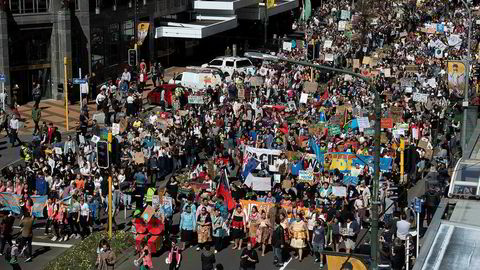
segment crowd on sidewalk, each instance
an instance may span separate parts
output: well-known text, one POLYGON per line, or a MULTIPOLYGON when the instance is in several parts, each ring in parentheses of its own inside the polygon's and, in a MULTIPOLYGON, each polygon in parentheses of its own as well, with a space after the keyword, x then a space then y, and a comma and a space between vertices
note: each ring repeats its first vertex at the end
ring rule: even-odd
MULTIPOLYGON (((283 63, 262 63, 255 74, 234 73, 222 83, 199 92, 186 88, 187 94, 208 96, 210 102, 202 105, 189 104, 181 87, 174 93, 174 108, 166 104, 151 111, 145 110, 141 95, 149 70, 155 85, 163 79, 161 65, 152 64, 150 69, 143 60, 136 79, 126 69, 118 81, 102 86, 96 98, 97 110, 104 113, 104 123, 92 120, 87 106, 81 111, 77 135, 62 141, 60 132, 52 125, 37 126, 40 119, 36 111, 36 136, 31 144, 20 149, 27 166, 7 167, 0 182, 0 194, 18 199, 23 211, 11 208, 16 215, 46 217, 46 234, 53 225, 52 241, 66 241, 70 238, 87 237, 95 224, 100 225, 100 213, 107 211, 108 176, 112 177, 114 214, 124 207, 136 209, 134 217, 138 218, 146 205, 154 205, 165 226, 166 239, 171 240, 173 214, 180 212, 180 245, 171 244, 170 269, 181 267, 181 251, 194 245, 202 254, 202 269, 213 269, 215 253, 227 248, 228 241, 232 242, 231 248, 241 250, 241 269, 253 269, 264 254, 273 251, 275 266, 281 267, 289 253, 300 261, 311 252, 320 265, 324 264, 323 250, 362 253, 362 246, 370 241, 372 193, 377 190, 373 182, 375 170, 372 161, 376 151, 373 128, 377 120, 374 111, 374 89, 361 79, 283 63), (113 134, 110 170, 97 166, 96 142, 107 139, 110 130, 113 134), (173 203, 171 209, 151 202, 161 190, 162 199, 173 203), (48 198, 41 210, 34 206, 44 195, 48 198), (167 181, 165 190, 158 188, 163 181, 167 181), (357 241, 366 231, 365 241, 357 241), (259 76, 263 84, 254 85, 259 76)), ((307 40, 313 47, 312 59, 308 59, 309 46, 302 39, 284 43, 278 55, 339 68, 348 68, 372 79, 382 99, 380 184, 378 191, 382 215, 381 258, 395 269, 402 269, 404 263, 405 241, 415 221, 404 191, 430 170, 445 171, 460 125, 450 117, 459 111, 464 85, 476 85, 476 77, 465 77, 459 61, 467 56, 466 11, 458 1, 426 1, 415 3, 379 2, 369 6, 368 14, 357 5, 352 11, 351 1, 326 1, 310 15, 307 10, 293 28, 303 31, 307 40), (400 154, 402 141, 406 141, 404 177, 400 175, 400 154)), ((136 262, 144 269, 153 269, 152 250, 143 244, 136 262)), ((431 190, 424 210, 429 223, 442 190, 431 190)), ((7 214, 2 223, 2 251, 11 234, 10 218, 7 214)), ((8 123, 0 113, 0 126, 15 135, 15 116, 8 123)), ((477 48, 478 31, 473 30, 471 48, 477 48)), ((468 96, 477 96, 473 90, 468 96)))

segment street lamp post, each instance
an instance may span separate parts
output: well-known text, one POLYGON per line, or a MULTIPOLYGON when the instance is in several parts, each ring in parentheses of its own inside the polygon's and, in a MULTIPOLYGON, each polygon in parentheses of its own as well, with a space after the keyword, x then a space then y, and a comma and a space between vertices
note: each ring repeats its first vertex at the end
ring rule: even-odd
POLYGON ((471 36, 472 22, 471 11, 468 4, 465 0, 460 0, 465 7, 468 13, 468 17, 469 23, 468 21, 467 46, 467 56, 465 68, 465 73, 466 73, 464 93, 463 106, 463 115, 462 138, 462 153, 465 158, 466 153, 467 141, 467 122, 468 118, 467 113, 468 113, 469 91, 470 82, 469 84, 470 77, 470 62, 472 61, 471 54, 471 36))
POLYGON ((378 195, 380 174, 380 144, 381 126, 380 122, 381 116, 381 102, 378 90, 373 80, 352 71, 351 70, 339 69, 327 66, 314 64, 308 62, 292 60, 287 58, 254 52, 246 52, 243 56, 272 61, 281 61, 293 64, 312 67, 313 68, 347 74, 360 79, 369 84, 375 95, 375 114, 376 118, 375 125, 375 145, 374 172, 371 209, 372 214, 371 233, 371 257, 372 261, 370 269, 374 270, 378 270, 378 247, 379 245, 377 236, 378 232, 379 206, 380 204, 378 195))

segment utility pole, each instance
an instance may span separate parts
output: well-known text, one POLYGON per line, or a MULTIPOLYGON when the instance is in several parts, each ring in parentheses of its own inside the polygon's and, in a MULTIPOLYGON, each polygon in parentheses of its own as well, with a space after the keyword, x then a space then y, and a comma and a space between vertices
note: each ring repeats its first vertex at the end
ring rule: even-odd
MULTIPOLYGON (((112 205, 112 183, 111 166, 109 162, 109 169, 108 167, 109 172, 108 181, 108 233, 110 240, 112 237, 112 227, 113 215, 112 210, 113 212, 112 205)), ((112 142, 112 132, 111 128, 108 132, 108 154, 110 155, 112 148, 111 144, 112 142)))
POLYGON ((66 130, 67 132, 69 129, 69 122, 68 101, 68 79, 67 74, 68 76, 68 58, 66 57, 64 57, 64 86, 65 112, 66 130))
POLYGON ((268 0, 264 0, 264 33, 264 45, 267 45, 268 37, 268 0))
POLYGON ((465 0, 461 0, 461 1, 467 10, 469 23, 468 24, 467 51, 467 60, 464 64, 465 68, 465 73, 466 77, 465 80, 465 84, 463 104, 463 117, 462 134, 461 139, 462 137, 462 151, 464 158, 466 154, 467 140, 467 125, 468 115, 467 117, 468 112, 469 94, 470 64, 472 60, 471 55, 471 38, 472 22, 471 11, 468 4, 465 0))
POLYGON ((372 193, 372 206, 371 204, 372 219, 370 235, 371 243, 371 260, 372 258, 371 269, 374 270, 378 270, 378 244, 379 246, 378 237, 378 231, 379 209, 380 202, 379 201, 379 189, 380 167, 380 153, 381 121, 381 102, 378 87, 374 87, 375 99, 375 146, 374 169, 374 173, 372 193))

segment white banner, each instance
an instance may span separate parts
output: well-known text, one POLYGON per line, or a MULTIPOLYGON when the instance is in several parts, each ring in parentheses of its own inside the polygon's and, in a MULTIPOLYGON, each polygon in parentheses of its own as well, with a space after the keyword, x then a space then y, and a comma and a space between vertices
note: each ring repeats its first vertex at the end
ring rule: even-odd
POLYGON ((271 177, 258 177, 254 176, 251 174, 249 174, 246 179, 244 183, 246 185, 251 188, 255 191, 270 191, 271 189, 271 177))
POLYGON ((283 50, 290 51, 292 50, 292 42, 283 42, 283 50))
POLYGON ((191 104, 204 104, 204 98, 203 96, 199 96, 189 95, 188 98, 188 103, 191 104))
POLYGON ((426 94, 420 93, 417 92, 413 94, 413 101, 418 102, 426 103, 428 100, 428 96, 430 95, 426 94))
POLYGON ((332 194, 338 197, 346 197, 347 193, 346 187, 340 186, 333 186, 332 189, 332 194))
MULTIPOLYGON (((282 152, 281 150, 277 150, 257 148, 247 146, 244 151, 243 165, 243 169, 244 168, 250 158, 252 157, 256 159, 261 162, 265 163, 268 167, 269 171, 274 172, 278 172, 278 168, 276 168, 275 163, 276 160, 279 159, 280 155, 282 152)), ((257 169, 261 169, 261 164, 259 164, 257 168, 257 169)))
POLYGON ((357 120, 358 125, 359 129, 365 129, 370 127, 370 125, 368 117, 358 117, 357 120))

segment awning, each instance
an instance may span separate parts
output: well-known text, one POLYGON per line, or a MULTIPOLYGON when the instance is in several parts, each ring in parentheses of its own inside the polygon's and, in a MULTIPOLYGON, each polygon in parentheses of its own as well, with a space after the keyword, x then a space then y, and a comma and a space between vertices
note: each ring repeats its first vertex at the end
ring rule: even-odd
POLYGON ((155 33, 155 38, 168 37, 182 38, 201 39, 222 32, 238 27, 237 16, 197 16, 195 21, 188 23, 183 23, 169 22, 164 26, 157 27, 155 33))
POLYGON ((194 1, 194 9, 197 10, 223 10, 234 11, 238 9, 246 7, 257 4, 261 1, 259 0, 244 0, 222 1, 207 1, 198 0, 194 1))
MULTIPOLYGON (((265 16, 265 10, 264 3, 262 2, 257 5, 250 6, 238 10, 236 13, 239 19, 252 20, 262 20, 265 16)), ((276 0, 274 6, 268 9, 267 13, 269 17, 285 12, 295 9, 299 6, 299 0, 276 0)))

